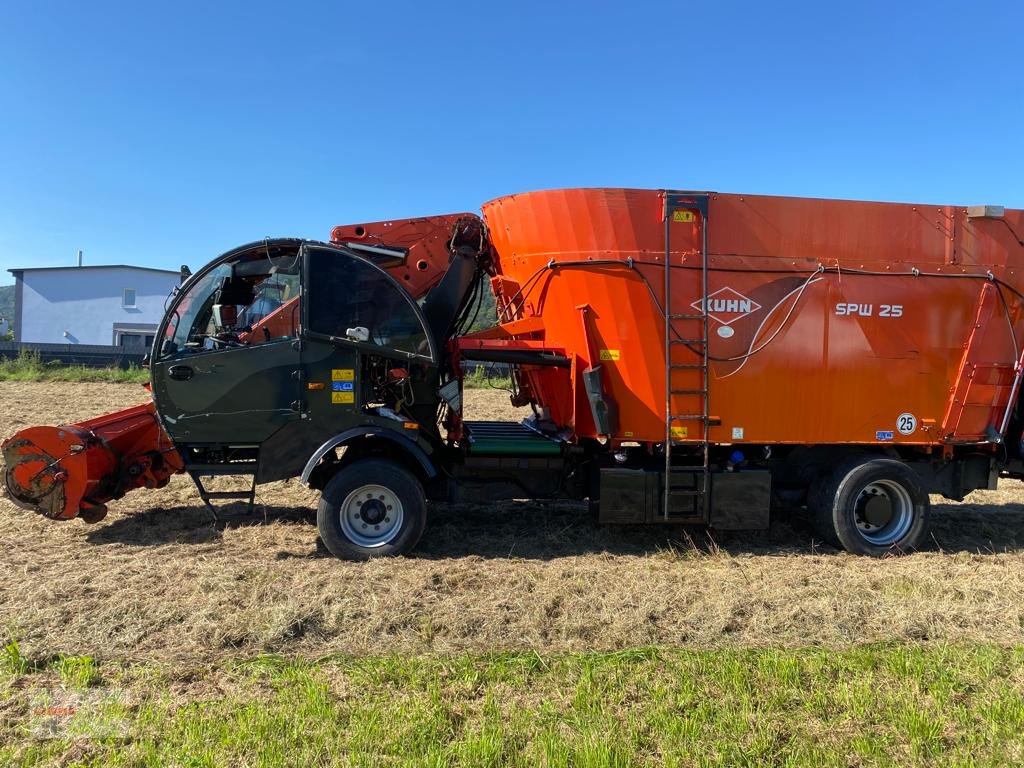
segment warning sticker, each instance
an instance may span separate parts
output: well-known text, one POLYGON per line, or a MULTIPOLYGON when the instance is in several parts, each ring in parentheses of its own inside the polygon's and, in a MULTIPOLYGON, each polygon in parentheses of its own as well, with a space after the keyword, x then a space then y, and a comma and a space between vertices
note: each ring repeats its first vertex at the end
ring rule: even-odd
POLYGON ((694 221, 694 212, 687 210, 674 210, 672 217, 673 222, 687 223, 694 221))
POLYGON ((876 440, 881 441, 890 441, 894 439, 894 435, 893 431, 888 431, 880 430, 876 432, 876 440))
POLYGON ((671 438, 677 440, 682 439, 686 439, 688 436, 688 427, 684 426, 671 426, 671 438))
POLYGON ((348 391, 332 391, 332 404, 354 404, 354 392, 348 391))
POLYGON ((620 349, 601 349, 599 352, 599 358, 603 361, 620 361, 620 349))
POLYGON ((354 381, 354 369, 332 369, 332 381, 354 381))
POLYGON ((332 391, 339 392, 350 392, 354 391, 354 382, 350 381, 334 381, 332 384, 332 391))

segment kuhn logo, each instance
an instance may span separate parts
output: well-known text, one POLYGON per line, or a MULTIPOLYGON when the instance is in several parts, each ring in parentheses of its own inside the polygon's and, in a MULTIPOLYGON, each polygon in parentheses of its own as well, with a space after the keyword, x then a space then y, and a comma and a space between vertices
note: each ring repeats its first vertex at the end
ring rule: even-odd
POLYGON ((748 298, 731 288, 725 287, 709 295, 706 299, 694 302, 690 305, 699 311, 704 312, 706 303, 706 313, 712 318, 724 325, 728 325, 745 316, 761 309, 761 305, 748 298))

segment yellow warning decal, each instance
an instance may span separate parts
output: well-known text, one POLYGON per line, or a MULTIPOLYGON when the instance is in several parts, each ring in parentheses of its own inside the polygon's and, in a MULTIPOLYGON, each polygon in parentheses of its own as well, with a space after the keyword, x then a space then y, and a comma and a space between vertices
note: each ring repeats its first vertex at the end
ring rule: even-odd
POLYGON ((688 436, 688 427, 682 426, 671 426, 671 438, 677 440, 682 439, 686 439, 688 436))
POLYGON ((332 404, 354 404, 354 392, 335 391, 331 393, 332 395, 332 404))
POLYGON ((672 216, 672 221, 675 222, 688 223, 694 221, 694 212, 687 210, 674 210, 672 216))
POLYGON ((354 369, 332 369, 332 381, 354 381, 354 369))
POLYGON ((600 360, 605 361, 620 361, 620 349, 600 349, 599 354, 600 360))

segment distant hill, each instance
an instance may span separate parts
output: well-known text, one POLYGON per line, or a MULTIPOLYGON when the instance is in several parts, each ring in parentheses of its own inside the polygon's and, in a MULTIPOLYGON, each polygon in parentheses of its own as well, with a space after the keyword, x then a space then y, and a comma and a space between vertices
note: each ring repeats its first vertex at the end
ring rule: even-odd
POLYGON ((0 317, 6 317, 9 322, 13 322, 14 318, 15 288, 14 284, 6 286, 0 286, 0 317))

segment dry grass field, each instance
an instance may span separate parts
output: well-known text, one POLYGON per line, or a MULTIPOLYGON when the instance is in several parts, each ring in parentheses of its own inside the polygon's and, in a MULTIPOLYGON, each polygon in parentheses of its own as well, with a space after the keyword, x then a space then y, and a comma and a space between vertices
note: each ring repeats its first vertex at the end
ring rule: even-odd
MULTIPOLYGON (((1016 482, 958 505, 935 498, 931 550, 881 561, 854 557, 817 544, 801 520, 780 518, 767 532, 737 535, 673 528, 600 528, 580 504, 506 503, 491 507, 434 505, 423 541, 413 557, 362 563, 338 562, 319 546, 313 517, 316 495, 294 481, 262 486, 256 515, 215 526, 187 478, 178 477, 163 491, 139 491, 114 504, 102 523, 52 522, 0 500, 0 716, 0 765, 25 766, 537 766, 589 767, 766 765, 806 766, 1007 765, 1024 760, 1024 506, 1024 489, 1016 482), (110 695, 113 705, 57 717, 62 736, 39 737, 38 690, 57 696, 110 695), (109 720, 124 724, 123 732, 94 731, 109 720)), ((26 425, 74 421, 139 402, 147 394, 136 384, 0 382, 0 437, 26 425)), ((468 405, 478 418, 517 418, 502 391, 469 391, 468 405)))
MULTIPOLYGON (((600 528, 580 504, 505 503, 492 507, 434 505, 424 538, 414 557, 365 563, 335 561, 319 547, 312 515, 317 495, 293 481, 260 487, 256 517, 215 527, 187 477, 179 476, 163 491, 137 491, 115 504, 102 523, 52 522, 0 500, 0 625, 16 636, 25 655, 83 654, 100 660, 190 662, 275 652, 315 658, 330 654, 595 651, 658 645, 696 648, 838 646, 881 641, 943 641, 1012 644, 1024 641, 1024 487, 1011 482, 998 492, 977 492, 963 505, 934 498, 933 550, 881 561, 849 556, 813 542, 810 530, 799 520, 777 520, 769 532, 727 536, 675 528, 600 528)), ((30 424, 73 421, 141 401, 146 394, 138 385, 0 382, 0 436, 30 424)), ((467 395, 471 409, 489 417, 515 416, 503 391, 474 390, 467 395)))

